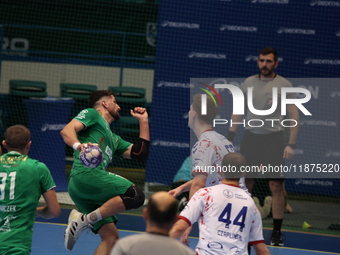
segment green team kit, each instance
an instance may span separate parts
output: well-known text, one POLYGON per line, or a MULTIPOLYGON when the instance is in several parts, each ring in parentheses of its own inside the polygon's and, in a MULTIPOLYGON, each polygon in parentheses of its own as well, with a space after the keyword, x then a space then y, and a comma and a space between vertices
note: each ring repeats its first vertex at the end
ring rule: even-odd
MULTIPOLYGON (((77 133, 78 139, 81 143, 95 143, 100 147, 103 153, 103 158, 102 162, 98 167, 90 169, 85 167, 79 160, 79 151, 74 150, 74 161, 69 180, 69 194, 81 212, 85 213, 89 213, 96 209, 107 201, 113 197, 124 194, 133 183, 126 179, 118 175, 105 171, 113 156, 120 157, 128 149, 131 144, 112 132, 108 123, 94 108, 83 109, 74 119, 84 123, 85 128, 81 131, 77 133)), ((92 230, 96 233, 103 224, 117 221, 117 217, 113 216, 94 223, 92 230)))
POLYGON ((25 155, 12 151, 1 156, 0 159, 0 255, 5 254, 30 254, 34 221, 36 217, 36 209, 39 200, 42 194, 55 187, 55 185, 50 172, 46 165, 25 155))

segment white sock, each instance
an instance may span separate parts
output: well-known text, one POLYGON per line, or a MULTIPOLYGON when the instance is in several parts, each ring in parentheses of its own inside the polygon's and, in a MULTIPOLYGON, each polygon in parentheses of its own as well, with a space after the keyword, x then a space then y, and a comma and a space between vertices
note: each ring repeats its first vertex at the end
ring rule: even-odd
POLYGON ((99 208, 94 211, 86 215, 86 218, 89 223, 93 224, 97 222, 102 219, 102 216, 101 216, 99 208))

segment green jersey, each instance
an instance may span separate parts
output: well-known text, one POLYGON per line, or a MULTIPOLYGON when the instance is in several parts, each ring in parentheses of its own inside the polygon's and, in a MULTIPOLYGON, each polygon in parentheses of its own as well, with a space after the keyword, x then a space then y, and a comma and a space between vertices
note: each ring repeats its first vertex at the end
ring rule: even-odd
POLYGON ((33 159, 26 155, 23 155, 17 152, 10 152, 0 157, 0 254, 10 251, 12 247, 18 249, 30 252, 32 241, 33 226, 36 215, 36 209, 39 200, 42 194, 55 187, 50 171, 45 164, 33 159))
MULTIPOLYGON (((75 119, 83 123, 85 127, 83 130, 77 133, 78 138, 81 143, 87 143, 89 142, 98 144, 101 149, 103 153, 103 162, 96 168, 106 170, 107 166, 111 161, 113 156, 121 157, 123 153, 127 150, 132 143, 125 141, 119 136, 113 133, 112 132, 109 125, 105 119, 94 108, 89 108, 81 111, 74 119, 75 119)), ((71 174, 77 173, 90 170, 82 165, 79 159, 80 152, 75 150, 74 153, 74 161, 73 168, 71 174)))

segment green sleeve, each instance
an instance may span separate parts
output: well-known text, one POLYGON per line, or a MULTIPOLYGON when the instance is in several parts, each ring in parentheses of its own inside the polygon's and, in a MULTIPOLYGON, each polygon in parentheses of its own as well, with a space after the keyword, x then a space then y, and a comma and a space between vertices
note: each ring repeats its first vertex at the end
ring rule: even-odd
POLYGON ((40 186, 41 194, 45 193, 46 192, 51 189, 56 187, 56 185, 49 170, 45 164, 41 162, 38 162, 37 164, 37 168, 40 178, 40 186))
POLYGON ((124 152, 128 150, 129 146, 133 143, 128 142, 124 140, 119 136, 114 134, 116 141, 117 146, 115 151, 114 154, 115 156, 120 157, 121 157, 124 152))
POLYGON ((73 118, 81 122, 85 125, 86 128, 98 122, 98 118, 99 114, 98 111, 93 108, 87 108, 78 113, 79 114, 75 117, 73 118))

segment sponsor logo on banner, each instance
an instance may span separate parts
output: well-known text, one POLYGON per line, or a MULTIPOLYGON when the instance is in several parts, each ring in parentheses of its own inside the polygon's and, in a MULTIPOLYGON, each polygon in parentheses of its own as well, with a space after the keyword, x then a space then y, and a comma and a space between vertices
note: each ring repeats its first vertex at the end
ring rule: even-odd
POLYGON ((299 179, 295 181, 295 185, 304 185, 321 186, 333 186, 333 182, 328 180, 327 181, 321 180, 309 180, 299 179))
POLYGON ((326 152, 325 155, 327 157, 340 157, 340 151, 334 151, 330 150, 326 152))
POLYGON ((335 127, 337 126, 337 122, 336 121, 320 120, 301 119, 300 122, 301 127, 302 125, 317 126, 322 126, 335 127))
POLYGON ((317 59, 307 58, 309 59, 305 59, 304 64, 309 64, 326 65, 340 65, 340 60, 324 59, 317 59))
POLYGON ((162 27, 166 27, 181 28, 195 29, 199 29, 200 27, 200 25, 195 23, 189 23, 177 22, 167 21, 163 21, 161 24, 162 27))
POLYGON ((226 54, 207 53, 195 52, 190 52, 188 55, 189 58, 193 58, 210 59, 226 59, 226 54))
MULTIPOLYGON (((253 61, 257 61, 258 60, 258 56, 256 55, 249 55, 247 56, 246 56, 245 60, 246 62, 253 61)), ((278 60, 279 62, 283 62, 283 58, 281 57, 279 57, 278 60)))
POLYGON ((152 143, 153 146, 171 147, 186 148, 190 148, 190 144, 188 143, 183 143, 170 141, 154 140, 152 143))
POLYGON ((308 29, 296 28, 288 28, 280 27, 277 31, 278 34, 283 34, 281 33, 290 34, 296 34, 311 35, 315 35, 315 30, 308 29))
POLYGON ((251 0, 252 3, 256 3, 269 4, 289 4, 289 0, 251 0))
POLYGON ((247 26, 243 26, 229 25, 224 24, 220 26, 220 31, 232 31, 249 32, 257 32, 258 28, 256 27, 247 26))
POLYGON ((327 6, 336 7, 340 7, 340 2, 338 1, 323 1, 311 0, 310 3, 311 6, 327 6))
POLYGON ((157 46, 156 45, 156 41, 157 27, 157 23, 149 22, 148 24, 147 22, 146 34, 150 35, 151 36, 146 36, 146 40, 149 45, 153 47, 157 46))
POLYGON ((300 155, 304 154, 304 153, 303 149, 295 149, 295 154, 294 152, 295 155, 300 154, 300 155))
POLYGON ((330 93, 330 97, 340 97, 340 91, 333 91, 330 93))
MULTIPOLYGON (((27 52, 29 49, 29 43, 28 39, 24 38, 13 38, 11 39, 7 37, 4 37, 2 41, 2 53, 3 55, 18 56, 27 56, 27 52), (5 51, 8 50, 13 50, 13 52, 11 51, 5 51)), ((1 43, 1 39, 0 41, 1 43)))
POLYGON ((57 131, 62 130, 65 126, 67 124, 50 124, 46 123, 42 125, 41 130, 42 131, 44 132, 49 130, 50 131, 57 131))
MULTIPOLYGON (((318 99, 319 91, 319 86, 307 86, 301 85, 297 87, 308 89, 310 91, 311 95, 314 99, 318 99)), ((300 98, 304 98, 305 96, 305 94, 303 93, 296 93, 297 97, 300 98)))
POLYGON ((189 83, 185 83, 173 82, 165 81, 161 81, 157 83, 157 87, 165 87, 182 88, 189 88, 194 86, 189 83))

